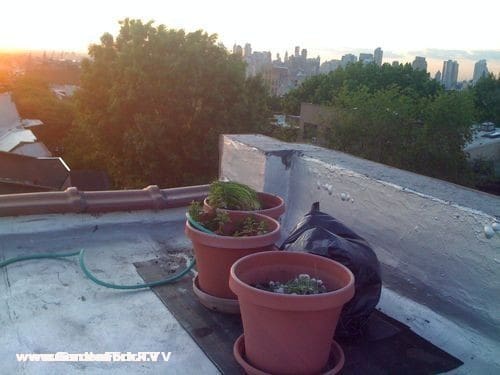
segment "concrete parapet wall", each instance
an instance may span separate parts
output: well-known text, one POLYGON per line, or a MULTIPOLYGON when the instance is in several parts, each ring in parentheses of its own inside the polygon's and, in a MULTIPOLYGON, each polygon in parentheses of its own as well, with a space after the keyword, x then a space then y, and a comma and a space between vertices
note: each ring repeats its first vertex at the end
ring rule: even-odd
POLYGON ((369 241, 374 248, 382 264, 384 286, 423 305, 453 320, 491 337, 500 338, 500 233, 488 239, 483 228, 499 220, 500 199, 495 196, 351 156, 346 154, 309 145, 284 143, 268 137, 253 135, 225 135, 222 139, 221 177, 245 182, 256 188, 285 196, 288 211, 282 223, 288 232, 308 210, 313 202, 320 201, 321 209, 343 222, 369 241))

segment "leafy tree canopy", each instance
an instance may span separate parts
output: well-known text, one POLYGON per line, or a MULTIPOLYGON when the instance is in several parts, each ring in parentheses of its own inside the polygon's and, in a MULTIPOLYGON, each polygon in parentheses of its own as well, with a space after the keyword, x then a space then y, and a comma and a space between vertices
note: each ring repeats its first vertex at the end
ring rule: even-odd
POLYGON ((106 169, 118 187, 142 187, 148 184, 157 184, 162 187, 180 186, 207 182, 217 175, 218 137, 221 133, 260 132, 267 120, 267 90, 260 78, 245 79, 245 64, 217 43, 217 36, 200 31, 188 33, 182 30, 167 29, 164 25, 154 26, 153 22, 125 19, 116 38, 107 33, 102 36, 100 44, 92 45, 89 50, 91 58, 82 63, 81 89, 77 95, 77 120, 67 141, 69 153, 65 156, 73 167, 106 169))
POLYGON ((482 122, 485 121, 490 121, 500 126, 500 76, 495 79, 494 75, 490 74, 489 76, 481 78, 476 84, 473 89, 475 105, 477 110, 478 120, 482 122))
POLYGON ((46 77, 38 72, 31 71, 16 79, 12 86, 13 99, 22 118, 39 119, 45 124, 41 126, 31 128, 39 140, 45 144, 53 154, 60 155, 63 149, 63 141, 71 125, 74 118, 74 106, 72 100, 68 99, 61 100, 56 97, 50 88, 49 82, 46 77))
POLYGON ((471 124, 473 120, 474 109, 472 96, 467 92, 440 92, 434 97, 416 97, 397 86, 372 92, 368 87, 362 87, 357 90, 342 89, 337 97, 336 114, 326 132, 329 147, 382 163, 426 175, 464 184, 470 184, 472 176, 463 148, 472 138, 471 124))
POLYGON ((389 64, 378 65, 374 64, 365 64, 360 62, 353 64, 349 64, 344 68, 340 68, 327 74, 316 75, 306 80, 302 85, 288 93, 284 99, 285 112, 299 115, 301 102, 307 102, 316 104, 329 105, 334 103, 342 89, 353 91, 363 87, 370 92, 389 88, 395 86, 402 90, 409 95, 416 97, 427 96, 433 96, 443 90, 440 84, 430 79, 428 73, 420 70, 414 70, 409 64, 393 66, 389 64))

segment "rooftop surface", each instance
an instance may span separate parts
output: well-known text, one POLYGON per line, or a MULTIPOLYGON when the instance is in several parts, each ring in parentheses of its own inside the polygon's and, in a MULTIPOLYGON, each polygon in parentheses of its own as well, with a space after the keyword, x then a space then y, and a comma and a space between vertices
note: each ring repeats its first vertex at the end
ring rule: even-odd
MULTIPOLYGON (((500 345, 497 334, 500 282, 499 237, 485 238, 484 228, 500 218, 500 202, 496 197, 314 146, 288 144, 265 137, 249 136, 224 136, 221 140, 221 176, 248 183, 257 189, 279 194, 287 200, 287 212, 281 223, 286 234, 315 201, 320 201, 322 209, 351 227, 371 243, 381 263, 384 286, 378 310, 408 326, 417 334, 465 363, 452 374, 497 374, 500 370, 500 345)), ((75 258, 66 261, 40 260, 13 264, 0 271, 0 323, 5 334, 0 336, 0 358, 13 358, 0 364, 0 372, 33 374, 100 373, 218 373, 217 369, 170 311, 175 309, 159 300, 151 290, 132 292, 116 291, 97 286, 84 277, 75 258), (16 362, 15 353, 51 353, 58 352, 172 352, 169 363, 81 363, 16 362)), ((152 186, 139 191, 81 192, 73 188, 61 192, 0 196, 0 260, 16 256, 37 253, 86 250, 86 263, 100 279, 121 284, 142 283, 134 264, 159 262, 182 265, 191 247, 183 232, 185 206, 196 196, 206 194, 206 186, 195 187, 162 190, 152 186)), ((185 296, 187 288, 179 283, 171 293, 185 296)), ((411 350, 411 355, 432 362, 433 358, 411 350)))
MULTIPOLYGON (((85 277, 78 263, 77 256, 66 260, 31 260, 10 265, 1 271, 0 303, 4 306, 0 313, 0 322, 4 333, 0 338, 0 356, 3 360, 1 373, 44 374, 89 373, 96 374, 165 374, 238 374, 242 373, 232 356, 232 343, 242 333, 240 317, 211 312, 200 305, 190 288, 194 270, 177 283, 161 287, 136 291, 124 291, 104 288, 95 284, 85 277), (58 352, 79 353, 132 352, 171 352, 168 363, 160 357, 159 362, 58 362, 16 362, 16 354, 29 353, 47 354, 58 352)), ((69 252, 86 249, 85 262, 97 277, 108 282, 124 285, 155 281, 161 278, 161 269, 184 267, 188 256, 192 254, 191 245, 183 233, 185 207, 160 211, 141 211, 100 215, 78 214, 27 216, 0 219, 2 243, 0 247, 1 260, 20 255, 69 252)), ((370 323, 369 336, 361 341, 341 341, 347 356, 344 374, 354 374, 368 371, 372 374, 402 371, 409 374, 417 374, 434 369, 455 369, 462 363, 411 332, 406 325, 393 321, 377 312, 370 323)))
MULTIPOLYGON (((104 288, 93 283, 84 276, 75 257, 67 260, 35 260, 12 264, 0 271, 0 324, 2 331, 0 338, 0 374, 67 374, 71 373, 142 374, 217 374, 217 370, 151 290, 123 291, 104 288), (57 352, 79 353, 130 352, 172 352, 169 361, 128 363, 84 362, 16 362, 16 353, 53 353, 57 352)), ((83 215, 73 214, 17 217, 0 219, 0 259, 23 255, 52 252, 65 252, 86 249, 86 265, 101 279, 119 284, 134 284, 143 282, 135 270, 134 262, 156 259, 170 259, 178 265, 185 261, 179 251, 189 249, 189 244, 183 233, 185 208, 154 212, 150 211, 101 215, 83 215)))

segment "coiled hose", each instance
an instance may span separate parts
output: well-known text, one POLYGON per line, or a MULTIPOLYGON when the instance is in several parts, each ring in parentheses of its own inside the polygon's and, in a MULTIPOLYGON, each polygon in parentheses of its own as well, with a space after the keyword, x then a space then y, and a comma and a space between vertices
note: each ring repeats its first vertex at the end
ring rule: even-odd
MULTIPOLYGON (((0 268, 1 268, 14 263, 28 260, 39 259, 57 259, 78 256, 79 258, 79 264, 81 269, 88 278, 95 283, 101 286, 113 289, 128 290, 147 288, 158 286, 175 282, 187 274, 195 265, 195 259, 191 260, 185 269, 180 273, 158 281, 140 284, 128 285, 119 285, 110 283, 100 280, 92 274, 85 264, 84 259, 85 250, 82 250, 74 252, 50 254, 38 254, 26 256, 21 256, 8 259, 0 263, 0 268)), ((213 234, 213 232, 204 227, 196 221, 187 213, 186 214, 187 220, 196 228, 206 233, 213 234)))
POLYGON ((129 290, 154 287, 157 286, 175 282, 187 274, 195 265, 195 260, 190 261, 186 268, 180 273, 158 281, 140 284, 128 285, 119 285, 110 283, 100 280, 92 274, 85 264, 84 259, 85 250, 82 250, 74 252, 50 254, 38 254, 26 256, 21 256, 8 259, 0 263, 0 269, 8 265, 18 262, 36 259, 58 259, 76 256, 79 256, 79 265, 86 276, 95 283, 101 286, 113 289, 129 290))

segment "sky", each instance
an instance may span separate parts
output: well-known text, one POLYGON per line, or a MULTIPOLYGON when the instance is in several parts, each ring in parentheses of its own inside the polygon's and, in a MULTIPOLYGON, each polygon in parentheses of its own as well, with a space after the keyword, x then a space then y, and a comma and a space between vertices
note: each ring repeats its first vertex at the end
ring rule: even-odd
POLYGON ((322 61, 339 57, 345 53, 372 52, 379 45, 384 51, 384 61, 389 62, 396 59, 402 62, 412 61, 415 55, 425 56, 429 63, 429 71, 433 73, 442 67, 442 60, 457 59, 460 64, 460 75, 472 73, 474 62, 482 58, 487 59, 489 68, 496 73, 500 72, 500 33, 497 28, 500 11, 500 0, 453 1, 447 0, 432 1, 362 0, 353 1, 315 0, 304 1, 260 0, 215 0, 209 1, 191 0, 7 0, 0 3, 0 50, 49 50, 86 51, 89 44, 98 43, 101 35, 106 31, 116 35, 119 30, 118 20, 128 17, 154 21, 167 27, 189 31, 201 29, 218 35, 221 42, 230 50, 234 43, 243 45, 248 42, 252 44, 253 50, 284 54, 285 50, 292 52, 296 45, 307 49, 309 56, 321 56, 322 61))

